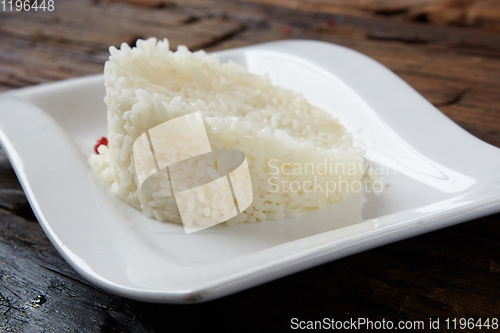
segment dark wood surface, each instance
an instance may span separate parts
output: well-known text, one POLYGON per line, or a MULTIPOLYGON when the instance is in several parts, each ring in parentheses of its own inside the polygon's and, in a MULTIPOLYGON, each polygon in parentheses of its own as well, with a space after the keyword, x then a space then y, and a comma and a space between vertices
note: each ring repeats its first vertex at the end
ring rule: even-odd
MULTIPOLYGON (((54 12, 0 12, 0 91, 89 74, 102 72, 108 46, 150 37, 169 38, 173 48, 182 43, 193 49, 216 50, 280 39, 301 38, 323 40, 347 46, 374 58, 398 74, 459 125, 483 140, 500 148, 500 1, 390 0, 314 0, 300 1, 278 0, 131 0, 119 1, 79 0, 56 0, 54 12)), ((2 150, 0 156, 0 330, 18 332, 128 332, 161 332, 177 327, 175 331, 197 329, 283 331, 290 329, 291 317, 307 320, 369 318, 373 320, 418 320, 441 319, 441 331, 445 332, 444 318, 500 318, 500 215, 494 215, 372 250, 327 264, 208 303, 193 305, 162 305, 137 302, 109 294, 90 285, 73 271, 56 252, 37 223, 8 160, 2 150)), ((483 328, 464 331, 489 331, 483 328)))

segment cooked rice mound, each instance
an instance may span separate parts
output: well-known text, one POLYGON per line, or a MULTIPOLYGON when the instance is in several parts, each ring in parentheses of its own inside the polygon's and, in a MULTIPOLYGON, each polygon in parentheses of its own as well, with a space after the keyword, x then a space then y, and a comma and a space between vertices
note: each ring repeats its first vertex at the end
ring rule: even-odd
POLYGON ((108 128, 108 146, 99 146, 99 155, 92 155, 89 159, 94 170, 113 192, 148 216, 161 221, 181 222, 174 196, 148 196, 138 189, 133 157, 132 144, 142 133, 164 122, 189 113, 200 111, 213 149, 238 149, 244 153, 249 164, 254 198, 249 208, 226 223, 231 224, 286 217, 296 217, 308 211, 319 209, 344 198, 354 192, 348 185, 363 180, 363 150, 353 147, 351 135, 328 113, 312 105, 300 94, 271 84, 268 78, 248 73, 244 67, 233 62, 221 63, 216 56, 208 55, 203 51, 191 52, 184 46, 179 46, 176 52, 170 51, 168 40, 158 41, 153 38, 146 40, 139 40, 133 49, 124 43, 119 50, 110 46, 110 56, 104 67, 108 128), (329 191, 321 190, 321 185, 330 182, 329 191), (327 161, 328 167, 314 168, 327 161), (292 182, 296 182, 295 186, 286 187, 292 182), (331 171, 332 162, 336 167, 331 171))

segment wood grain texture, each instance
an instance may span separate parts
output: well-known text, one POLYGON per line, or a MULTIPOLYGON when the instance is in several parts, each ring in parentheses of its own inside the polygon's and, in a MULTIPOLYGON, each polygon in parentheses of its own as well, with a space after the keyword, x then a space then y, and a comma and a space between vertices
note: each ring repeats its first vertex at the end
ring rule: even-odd
MULTIPOLYGON (((0 91, 101 72, 108 55, 108 47, 126 42, 133 45, 138 38, 169 38, 173 49, 182 43, 193 49, 217 50, 274 40, 300 38, 328 41, 355 49, 377 60, 399 75, 459 125, 483 140, 500 147, 500 16, 498 2, 487 0, 410 0, 406 1, 384 0, 309 0, 299 1, 277 0, 129 0, 120 1, 64 0, 56 3, 55 12, 0 12, 0 91)), ((364 317, 374 320, 421 320, 428 322, 429 318, 500 318, 500 215, 491 216, 379 248, 330 263, 209 303, 185 306, 151 304, 132 301, 99 290, 81 279, 56 252, 37 223, 5 153, 0 149, 0 332, 162 332, 174 326, 187 331, 206 329, 256 331, 262 330, 287 331, 292 317, 304 320, 321 320, 326 317, 341 320, 364 317)), ((467 332, 487 331, 472 329, 467 332)))

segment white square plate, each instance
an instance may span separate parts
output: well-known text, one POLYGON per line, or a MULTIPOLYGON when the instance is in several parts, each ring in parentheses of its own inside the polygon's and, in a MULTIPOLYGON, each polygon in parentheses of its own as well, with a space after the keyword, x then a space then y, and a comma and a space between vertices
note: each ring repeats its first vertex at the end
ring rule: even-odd
POLYGON ((354 135, 356 142, 367 150, 366 158, 377 167, 386 170, 387 189, 379 196, 369 196, 360 216, 361 197, 353 197, 347 201, 297 218, 228 227, 219 226, 189 235, 184 234, 182 226, 151 220, 113 196, 92 174, 85 156, 90 154, 96 138, 106 134, 103 75, 92 76, 11 91, 0 95, 0 137, 38 219, 43 229, 58 251, 78 273, 99 287, 123 296, 144 301, 178 303, 205 301, 226 295, 329 261, 371 248, 500 211, 500 150, 475 138, 451 121, 396 75, 375 61, 351 49, 316 41, 281 41, 219 52, 222 61, 232 60, 259 74, 267 73, 273 82, 304 94, 309 101, 335 115, 354 135))

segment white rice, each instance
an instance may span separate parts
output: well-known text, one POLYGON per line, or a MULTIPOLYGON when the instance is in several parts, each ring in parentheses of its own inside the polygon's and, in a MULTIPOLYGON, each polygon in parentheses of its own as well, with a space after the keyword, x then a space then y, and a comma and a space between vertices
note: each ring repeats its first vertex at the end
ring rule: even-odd
MULTIPOLYGON (((169 51, 168 39, 158 42, 153 38, 136 42, 138 46, 131 49, 125 42, 119 50, 110 46, 110 57, 104 68, 106 92, 105 102, 108 108, 108 147, 100 146, 98 155, 92 155, 89 159, 94 170, 113 192, 148 216, 163 221, 181 222, 174 196, 148 196, 138 189, 132 150, 133 143, 145 131, 168 120, 200 110, 213 149, 237 149, 245 153, 250 168, 254 198, 252 204, 243 213, 227 222, 231 224, 286 217, 296 217, 308 211, 318 209, 343 199, 352 192, 347 184, 361 181, 363 177, 363 150, 353 147, 351 135, 328 113, 308 103, 301 95, 280 87, 273 86, 267 78, 248 73, 244 67, 234 63, 220 63, 217 57, 208 55, 203 51, 191 53, 185 46, 179 46, 176 52, 169 51), (354 173, 351 167, 338 169, 318 175, 308 172, 287 175, 282 172, 288 166, 311 164, 313 168, 325 162, 348 166, 357 165, 354 173), (303 185, 316 182, 334 182, 337 190, 328 192, 303 187, 296 191, 287 190, 279 184, 279 179, 303 185)), ((204 207, 193 207, 201 212, 204 207)))

